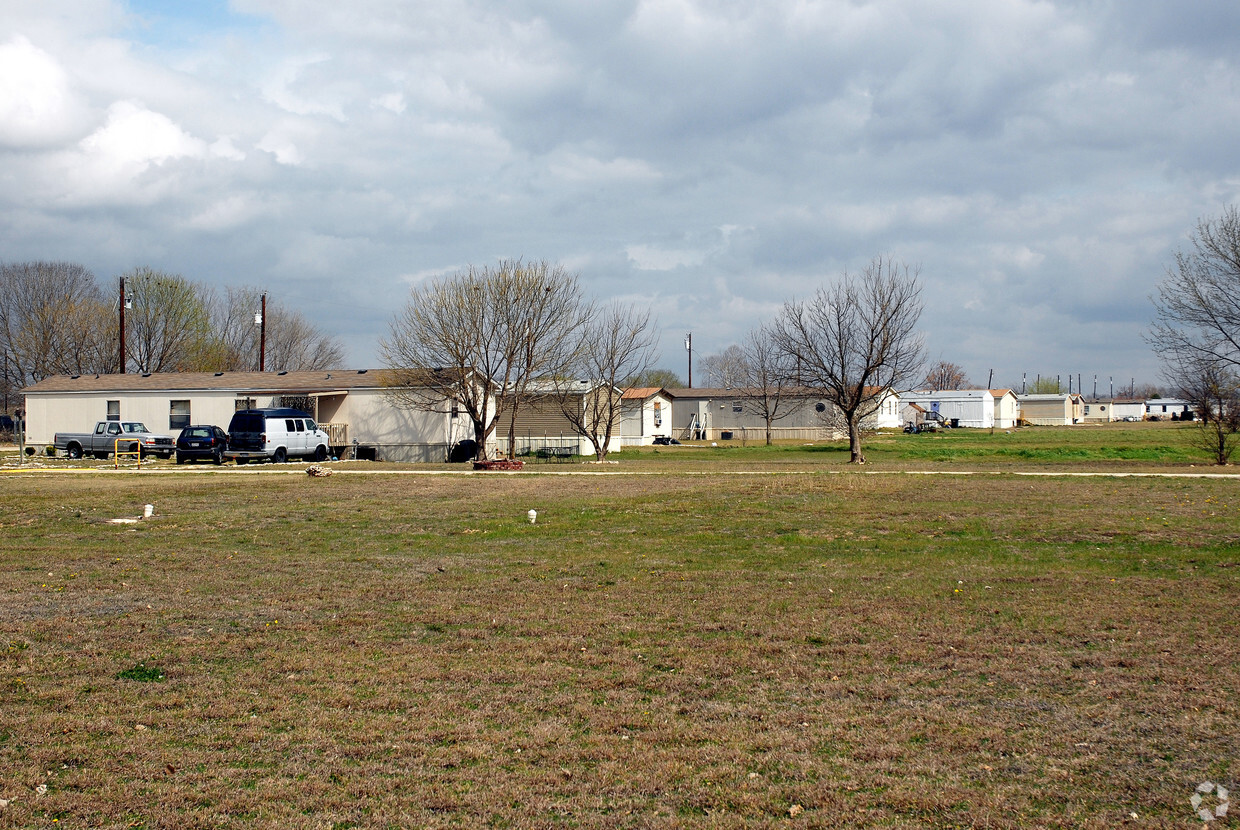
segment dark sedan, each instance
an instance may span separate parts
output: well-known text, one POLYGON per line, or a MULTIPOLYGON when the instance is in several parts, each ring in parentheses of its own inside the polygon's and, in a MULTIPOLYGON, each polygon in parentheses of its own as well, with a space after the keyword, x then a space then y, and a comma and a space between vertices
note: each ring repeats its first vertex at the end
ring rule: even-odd
POLYGON ((212 425, 191 425, 182 430, 176 441, 176 460, 179 465, 187 461, 210 460, 217 464, 223 463, 225 450, 227 445, 227 434, 220 427, 212 425))

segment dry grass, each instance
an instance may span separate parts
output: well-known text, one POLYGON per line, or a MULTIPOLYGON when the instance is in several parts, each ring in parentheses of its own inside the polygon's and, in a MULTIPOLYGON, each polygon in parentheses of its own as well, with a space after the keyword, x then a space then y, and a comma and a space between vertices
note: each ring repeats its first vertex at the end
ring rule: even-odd
POLYGON ((1234 619, 1240 562, 1240 481, 963 478, 804 474, 763 477, 354 477, 143 475, 1 479, 0 800, 0 827, 997 827, 1189 826, 1188 798, 1201 780, 1235 784, 1240 770, 1240 674, 1234 619), (105 520, 140 513, 143 502, 156 504, 156 519, 125 527, 105 520))

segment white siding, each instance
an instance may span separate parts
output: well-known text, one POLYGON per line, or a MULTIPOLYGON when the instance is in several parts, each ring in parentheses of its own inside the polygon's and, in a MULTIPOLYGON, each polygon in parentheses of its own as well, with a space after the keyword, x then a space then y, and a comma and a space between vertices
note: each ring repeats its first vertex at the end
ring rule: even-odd
POLYGON ((995 412, 994 396, 987 390, 967 390, 924 394, 920 393, 903 393, 900 400, 906 403, 916 403, 928 412, 937 410, 942 417, 949 422, 956 420, 959 427, 978 428, 989 428, 994 426, 995 412))

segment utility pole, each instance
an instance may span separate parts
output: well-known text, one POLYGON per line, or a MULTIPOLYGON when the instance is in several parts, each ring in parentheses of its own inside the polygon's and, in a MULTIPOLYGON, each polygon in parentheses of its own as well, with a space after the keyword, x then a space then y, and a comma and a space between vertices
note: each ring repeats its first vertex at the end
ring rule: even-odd
POLYGON ((265 371, 265 341, 266 321, 267 317, 266 312, 266 308, 267 292, 261 294, 261 310, 257 317, 257 321, 260 327, 260 339, 259 372, 265 371))
POLYGON ((123 375, 126 371, 126 339, 125 312, 128 302, 125 295, 125 279, 122 275, 119 280, 119 373, 123 375))
POLYGON ((688 354, 688 388, 692 388, 692 332, 688 332, 686 335, 685 343, 688 354))
POLYGON ((994 371, 992 367, 989 372, 987 387, 988 391, 992 385, 994 371))

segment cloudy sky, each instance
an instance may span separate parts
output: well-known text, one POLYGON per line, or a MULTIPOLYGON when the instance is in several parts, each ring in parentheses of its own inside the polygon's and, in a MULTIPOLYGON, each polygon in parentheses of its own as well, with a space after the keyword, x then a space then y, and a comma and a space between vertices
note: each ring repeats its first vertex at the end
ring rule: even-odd
POLYGON ((1158 380, 1158 363, 1141 337, 1151 315, 1149 296, 1194 223, 1240 200, 1240 5, 1231 0, 874 0, 195 0, 0 0, 0 260, 65 259, 89 266, 105 285, 135 266, 151 266, 211 284, 260 286, 345 343, 351 366, 378 366, 377 342, 417 281, 507 257, 552 260, 577 271, 592 295, 650 303, 659 314, 665 365, 685 375, 684 331, 693 330, 696 354, 718 352, 793 299, 884 253, 921 268, 929 356, 963 364, 976 383, 1019 384, 1022 373, 1099 375, 1099 386, 1158 380))

